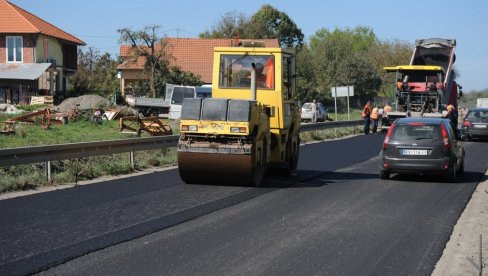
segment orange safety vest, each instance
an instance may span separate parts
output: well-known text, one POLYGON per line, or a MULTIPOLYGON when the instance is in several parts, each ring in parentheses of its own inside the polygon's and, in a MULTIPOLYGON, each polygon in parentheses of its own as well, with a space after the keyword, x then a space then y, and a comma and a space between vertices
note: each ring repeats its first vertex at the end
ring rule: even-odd
POLYGON ((375 106, 372 110, 371 115, 372 116, 370 116, 372 120, 378 120, 379 118, 378 108, 376 107, 375 106))

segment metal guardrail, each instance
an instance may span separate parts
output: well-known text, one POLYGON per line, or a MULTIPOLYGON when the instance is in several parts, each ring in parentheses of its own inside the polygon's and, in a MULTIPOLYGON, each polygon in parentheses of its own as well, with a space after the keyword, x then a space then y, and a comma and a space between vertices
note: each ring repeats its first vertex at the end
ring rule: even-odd
POLYGON ((142 138, 132 138, 124 140, 113 140, 93 142, 88 142, 42 146, 15 148, 0 149, 0 166, 4 166, 43 162, 102 155, 127 152, 131 152, 143 150, 158 149, 176 146, 179 137, 178 135, 169 136, 142 138))
MULTIPOLYGON (((42 162, 46 162, 46 167, 48 178, 50 178, 50 162, 53 161, 87 157, 127 152, 130 152, 130 162, 133 166, 133 152, 143 150, 159 149, 176 146, 178 141, 179 135, 166 136, 143 138, 132 138, 124 140, 115 140, 92 142, 88 142, 42 146, 15 148, 0 149, 0 166, 6 166, 42 162)), ((325 129, 356 126, 363 124, 362 120, 354 121, 338 121, 302 124, 300 128, 300 132, 325 129)))

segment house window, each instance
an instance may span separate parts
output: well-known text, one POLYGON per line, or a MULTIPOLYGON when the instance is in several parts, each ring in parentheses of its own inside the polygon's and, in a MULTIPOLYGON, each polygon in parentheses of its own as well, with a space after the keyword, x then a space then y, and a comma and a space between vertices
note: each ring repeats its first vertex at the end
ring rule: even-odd
POLYGON ((16 62, 22 62, 23 58, 22 56, 23 44, 23 38, 20 36, 7 36, 7 62, 15 63, 16 62))

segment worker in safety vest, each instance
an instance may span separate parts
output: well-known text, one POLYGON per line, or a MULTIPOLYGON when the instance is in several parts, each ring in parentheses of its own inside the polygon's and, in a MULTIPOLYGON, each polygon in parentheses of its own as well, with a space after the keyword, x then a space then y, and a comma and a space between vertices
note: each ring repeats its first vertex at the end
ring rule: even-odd
POLYGON ((375 133, 377 132, 378 122, 380 118, 380 116, 379 112, 378 107, 374 106, 371 112, 371 113, 370 117, 372 121, 372 132, 375 133))
POLYGON ((393 110, 389 103, 388 103, 384 106, 383 111, 383 113, 384 115, 388 113, 388 112, 392 112, 393 110))

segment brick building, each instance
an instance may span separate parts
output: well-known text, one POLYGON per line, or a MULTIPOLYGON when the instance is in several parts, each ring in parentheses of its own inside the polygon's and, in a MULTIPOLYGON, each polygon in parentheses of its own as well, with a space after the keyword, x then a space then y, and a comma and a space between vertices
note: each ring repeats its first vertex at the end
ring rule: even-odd
POLYGON ((0 103, 29 103, 31 96, 44 95, 55 96, 66 92, 68 76, 77 71, 77 47, 86 44, 79 39, 6 0, 0 0, 0 103))
MULTIPOLYGON (((211 84, 212 80, 213 54, 214 47, 228 47, 236 45, 246 40, 224 39, 212 39, 190 38, 164 38, 164 50, 171 66, 178 66, 183 70, 200 76, 202 81, 206 84, 211 84)), ((124 62, 116 68, 120 71, 121 83, 121 87, 122 95, 125 96, 126 88, 136 81, 149 78, 144 73, 144 66, 146 59, 142 57, 133 62, 130 58, 131 56, 131 45, 121 45, 120 50, 120 56, 123 58, 124 62)), ((278 39, 264 39, 263 41, 266 47, 280 47, 278 39)), ((158 45, 157 51, 162 46, 158 45)))

